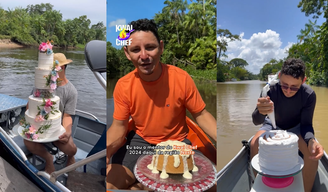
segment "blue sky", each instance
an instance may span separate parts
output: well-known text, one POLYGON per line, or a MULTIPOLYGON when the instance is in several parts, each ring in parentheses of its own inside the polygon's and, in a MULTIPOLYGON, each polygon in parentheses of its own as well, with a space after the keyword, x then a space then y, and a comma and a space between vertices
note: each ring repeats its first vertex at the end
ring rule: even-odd
MULTIPOLYGON (((304 13, 297 6, 300 0, 231 0, 227 1, 221 0, 217 0, 217 24, 219 28, 230 30, 231 33, 241 35, 242 41, 228 43, 228 52, 225 53, 229 56, 226 60, 230 60, 237 57, 245 59, 250 64, 246 68, 257 75, 263 65, 270 61, 271 58, 282 59, 288 55, 285 52, 292 44, 297 42, 297 37, 300 33, 300 30, 305 28, 305 25, 309 19, 313 20, 312 16, 306 17, 304 13)), ((321 25, 324 21, 324 19, 320 17, 316 23, 321 25)))
POLYGON ((164 7, 164 0, 141 0, 143 1, 127 0, 124 1, 120 0, 107 0, 107 41, 111 42, 113 46, 117 48, 121 48, 120 46, 116 46, 116 40, 119 33, 115 31, 115 25, 118 24, 122 25, 126 25, 130 22, 135 20, 147 18, 148 19, 153 19, 156 13, 161 12, 164 7))

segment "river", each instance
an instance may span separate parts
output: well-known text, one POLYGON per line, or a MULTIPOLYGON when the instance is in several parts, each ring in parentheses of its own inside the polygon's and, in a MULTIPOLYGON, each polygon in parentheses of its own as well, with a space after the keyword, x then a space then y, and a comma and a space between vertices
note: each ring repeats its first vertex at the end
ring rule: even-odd
MULTIPOLYGON (((0 93, 27 100, 34 86, 34 71, 37 66, 38 60, 38 48, 0 48, 0 93)), ((78 92, 78 96, 77 109, 91 113, 97 117, 101 122, 106 122, 106 93, 102 86, 98 82, 95 76, 87 66, 84 55, 84 50, 72 50, 54 49, 54 53, 60 52, 65 54, 68 59, 72 59, 73 61, 67 68, 66 75, 68 79, 76 88, 78 92)))
MULTIPOLYGON (((219 133, 218 134, 218 170, 220 170, 235 156, 242 147, 241 140, 249 140, 258 130, 260 126, 255 126, 252 121, 252 113, 256 106, 257 100, 260 95, 260 93, 266 82, 258 81, 252 81, 228 82, 222 83, 217 83, 217 107, 218 115, 217 113, 218 129, 219 133)), ((327 97, 328 93, 328 88, 311 86, 316 93, 317 99, 313 122, 316 137, 326 150, 328 147, 328 139, 327 141, 328 130, 326 127, 328 120, 327 116, 328 112, 328 101, 327 97)))

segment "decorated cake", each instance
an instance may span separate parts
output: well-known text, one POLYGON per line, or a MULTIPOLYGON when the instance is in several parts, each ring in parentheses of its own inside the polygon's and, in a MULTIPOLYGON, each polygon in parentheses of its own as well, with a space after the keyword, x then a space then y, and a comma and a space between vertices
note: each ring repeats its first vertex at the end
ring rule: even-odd
POLYGON ((273 131, 268 131, 262 134, 259 138, 259 154, 258 152, 259 160, 259 166, 272 171, 281 172, 286 171, 294 168, 298 163, 298 137, 296 134, 282 130, 275 130, 273 131))
POLYGON ((22 119, 20 123, 23 128, 24 128, 22 132, 24 137, 32 140, 43 139, 50 137, 50 136, 61 128, 61 118, 62 114, 59 110, 59 106, 60 98, 54 94, 56 89, 59 82, 58 73, 61 69, 58 64, 58 61, 54 61, 54 58, 52 49, 53 45, 49 41, 45 43, 41 43, 39 47, 38 58, 38 65, 35 69, 35 80, 33 94, 29 96, 28 101, 28 110, 26 110, 25 115, 22 119))
POLYGON ((157 144, 155 148, 155 153, 152 158, 152 162, 147 167, 154 173, 159 173, 161 170, 160 178, 165 179, 169 177, 168 173, 169 174, 182 174, 184 178, 188 179, 192 179, 192 175, 190 171, 194 172, 199 170, 198 169, 195 164, 194 159, 194 152, 191 146, 179 141, 174 141, 168 140, 168 141, 157 144))

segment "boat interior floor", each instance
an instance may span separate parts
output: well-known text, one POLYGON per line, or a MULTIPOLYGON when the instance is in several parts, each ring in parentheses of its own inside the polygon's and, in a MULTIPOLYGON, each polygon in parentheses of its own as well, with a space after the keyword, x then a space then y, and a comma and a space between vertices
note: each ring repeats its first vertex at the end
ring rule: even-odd
POLYGON ((17 191, 36 192, 41 191, 37 186, 22 174, 2 157, 0 157, 0 191, 17 191))

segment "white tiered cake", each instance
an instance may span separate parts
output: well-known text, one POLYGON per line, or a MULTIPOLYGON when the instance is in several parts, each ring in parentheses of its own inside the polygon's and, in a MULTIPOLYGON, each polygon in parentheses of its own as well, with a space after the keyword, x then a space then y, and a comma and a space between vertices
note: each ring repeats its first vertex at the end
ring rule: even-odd
POLYGON ((298 137, 296 134, 282 130, 275 130, 273 131, 268 131, 262 134, 259 139, 259 165, 264 168, 268 170, 280 172, 286 171, 294 168, 299 163, 298 161, 299 157, 298 152, 298 137))
POLYGON ((61 70, 59 66, 57 61, 54 62, 53 55, 52 46, 50 42, 42 43, 39 48, 38 67, 35 68, 35 87, 32 95, 29 96, 28 103, 28 109, 25 113, 25 118, 22 119, 21 122, 22 127, 24 128, 22 132, 24 137, 28 139, 34 140, 41 139, 45 139, 50 137, 61 128, 61 118, 62 114, 59 110, 59 106, 60 98, 54 94, 55 89, 57 88, 57 84, 59 81, 57 72, 61 70))

